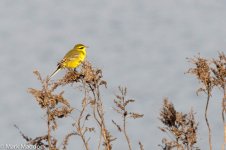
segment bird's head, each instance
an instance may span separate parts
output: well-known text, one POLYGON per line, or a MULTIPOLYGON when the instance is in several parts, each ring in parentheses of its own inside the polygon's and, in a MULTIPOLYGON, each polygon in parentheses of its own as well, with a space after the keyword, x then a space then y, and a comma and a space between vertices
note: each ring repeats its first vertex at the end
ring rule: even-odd
POLYGON ((77 44, 74 46, 74 50, 75 49, 79 51, 81 50, 82 51, 87 49, 85 48, 89 48, 88 47, 82 44, 77 44))

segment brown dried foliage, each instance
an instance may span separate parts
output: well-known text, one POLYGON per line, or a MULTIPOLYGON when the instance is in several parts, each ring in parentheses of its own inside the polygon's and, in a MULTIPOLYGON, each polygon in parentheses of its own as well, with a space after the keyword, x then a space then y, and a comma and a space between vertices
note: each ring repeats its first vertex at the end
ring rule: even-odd
POLYGON ((160 114, 160 121, 163 123, 164 127, 159 127, 161 131, 166 133, 172 138, 168 139, 164 138, 162 140, 162 144, 164 145, 161 145, 162 149, 173 150, 171 149, 183 150, 187 150, 198 149, 195 145, 197 142, 197 128, 198 124, 196 122, 194 117, 194 113, 192 110, 187 114, 185 114, 181 112, 177 112, 174 107, 172 103, 167 100, 169 99, 164 99, 164 101, 160 114))
MULTIPOLYGON (((189 59, 190 62, 195 65, 195 67, 188 70, 188 74, 189 73, 197 77, 197 79, 201 82, 201 86, 197 91, 197 95, 200 91, 206 93, 207 97, 207 101, 205 109, 205 117, 209 135, 209 144, 210 150, 212 150, 211 133, 211 128, 208 119, 207 114, 209 103, 212 93, 212 89, 215 87, 219 87, 222 92, 223 90, 222 107, 222 119, 224 126, 225 130, 226 124, 225 120, 226 106, 226 57, 224 53, 219 53, 219 54, 218 58, 214 59, 208 59, 200 57, 200 56, 189 59)), ((225 147, 226 139, 226 131, 224 131, 225 134, 223 147, 225 147)))
MULTIPOLYGON (((54 150, 62 149, 66 150, 70 139, 73 136, 79 136, 86 150, 90 149, 89 143, 90 137, 86 138, 91 135, 86 133, 93 133, 95 134, 99 132, 99 140, 97 150, 101 149, 102 147, 106 150, 112 150, 112 141, 117 140, 111 134, 108 130, 106 126, 104 109, 103 102, 100 91, 101 86, 107 87, 107 82, 102 79, 102 71, 99 69, 93 68, 91 64, 86 60, 81 66, 81 68, 79 72, 72 70, 68 70, 64 77, 58 80, 53 82, 48 79, 50 78, 43 79, 38 71, 34 71, 34 73, 37 77, 37 79, 41 82, 42 88, 40 89, 29 88, 28 92, 32 94, 40 107, 46 112, 47 134, 42 136, 37 137, 33 139, 26 136, 19 130, 22 136, 29 144, 36 145, 44 149, 49 148, 47 149, 54 150), (70 101, 64 98, 63 91, 58 93, 54 91, 59 87, 63 88, 65 85, 69 85, 76 86, 80 87, 84 93, 83 99, 81 101, 81 109, 75 109, 70 106, 70 101), (61 119, 66 118, 71 115, 72 111, 76 111, 79 115, 74 120, 72 124, 74 130, 68 133, 64 138, 61 144, 59 144, 58 140, 54 137, 52 133, 55 132, 58 126, 57 119, 61 119), (87 126, 88 121, 92 122, 93 126, 87 126)), ((130 103, 135 101, 133 100, 123 100, 123 103, 119 102, 120 106, 121 104, 124 112, 123 119, 130 117, 136 119, 144 116, 136 113, 130 113, 126 114, 127 110, 124 108, 130 103)), ((125 126, 122 131, 125 132, 125 126)), ((124 92, 122 96, 126 96, 124 92)))

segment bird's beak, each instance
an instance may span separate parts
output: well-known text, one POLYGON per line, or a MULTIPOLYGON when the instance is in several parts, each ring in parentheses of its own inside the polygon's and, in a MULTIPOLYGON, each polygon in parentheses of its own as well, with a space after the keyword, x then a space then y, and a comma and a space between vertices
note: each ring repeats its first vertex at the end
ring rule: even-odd
POLYGON ((84 46, 87 48, 89 48, 89 46, 84 46))

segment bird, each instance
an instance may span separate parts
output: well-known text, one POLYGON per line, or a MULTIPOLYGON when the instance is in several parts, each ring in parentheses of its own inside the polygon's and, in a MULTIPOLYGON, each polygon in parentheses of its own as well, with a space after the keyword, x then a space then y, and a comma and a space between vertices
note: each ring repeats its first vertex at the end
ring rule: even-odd
POLYGON ((50 76, 49 78, 51 78, 61 70, 65 68, 71 69, 75 69, 83 62, 86 57, 86 48, 88 48, 88 47, 82 44, 76 44, 73 49, 72 49, 66 53, 66 54, 60 62, 58 63, 57 68, 50 76))

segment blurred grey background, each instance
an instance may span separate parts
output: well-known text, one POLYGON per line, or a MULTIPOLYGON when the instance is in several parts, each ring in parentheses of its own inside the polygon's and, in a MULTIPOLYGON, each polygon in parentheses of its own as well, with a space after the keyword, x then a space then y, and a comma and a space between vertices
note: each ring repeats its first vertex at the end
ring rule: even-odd
MULTIPOLYGON (((139 0, 116 0, 112 1, 96 0, 89 1, 69 0, 65 1, 55 0, 46 1, 42 0, 25 1, 3 0, 0 3, 0 52, 1 82, 0 89, 1 93, 0 110, 1 117, 0 126, 0 144, 19 144, 25 142, 13 126, 16 123, 24 133, 32 138, 46 133, 46 124, 44 118, 44 112, 39 107, 31 95, 26 92, 28 87, 40 88, 40 85, 33 74, 33 70, 38 69, 43 76, 49 75, 55 68, 57 63, 69 49, 73 47, 75 43, 83 43, 89 46, 87 59, 95 66, 103 70, 104 77, 108 82, 108 88, 103 90, 106 111, 106 115, 113 118, 118 115, 111 110, 112 101, 119 85, 128 86, 128 97, 138 100, 131 106, 131 110, 140 112, 145 115, 144 119, 136 120, 129 120, 129 131, 134 149, 138 149, 138 140, 142 141, 145 149, 160 149, 161 139, 167 135, 162 134, 158 128, 161 124, 158 118, 163 98, 168 97, 179 111, 187 112, 193 107, 199 124, 198 146, 202 149, 208 149, 207 128, 204 119, 205 95, 196 96, 195 91, 199 86, 197 80, 193 77, 184 73, 191 65, 187 62, 186 57, 192 57, 199 53, 206 57, 217 57, 217 51, 225 51, 226 43, 226 2, 222 0, 139 0)), ((209 111, 210 122, 213 132, 213 149, 220 149, 223 142, 223 125, 221 119, 221 96, 218 92, 213 97, 209 111)), ((121 134, 109 124, 111 131, 119 139, 114 142, 114 149, 125 149, 126 145, 121 139, 121 134)), ((79 91, 70 87, 71 91, 65 93, 65 96, 72 100, 75 105, 79 105, 78 99, 74 98, 79 91)), ((70 141, 69 149, 83 149, 80 139, 76 137, 70 141)), ((59 137, 62 137, 66 124, 71 121, 60 121, 59 137)), ((61 72, 55 78, 62 76, 65 72, 61 72)))

